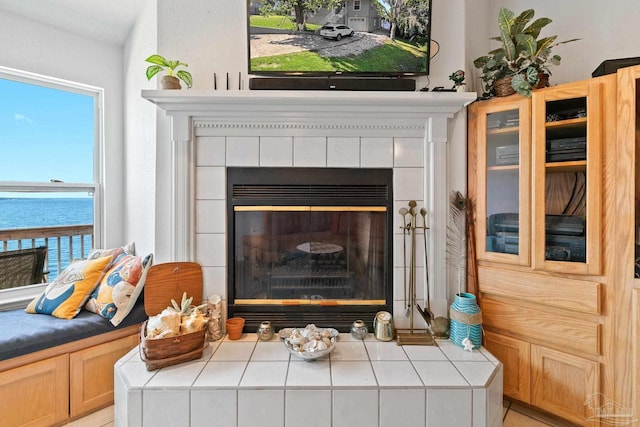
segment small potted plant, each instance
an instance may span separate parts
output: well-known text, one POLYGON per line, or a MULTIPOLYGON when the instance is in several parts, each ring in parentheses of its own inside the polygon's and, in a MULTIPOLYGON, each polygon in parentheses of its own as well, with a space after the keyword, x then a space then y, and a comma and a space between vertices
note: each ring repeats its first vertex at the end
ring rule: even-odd
POLYGON ((502 46, 475 60, 474 65, 482 70, 481 79, 484 87, 485 95, 506 96, 515 93, 530 97, 532 89, 547 86, 550 73, 549 66, 560 64, 561 57, 551 53, 553 47, 579 39, 573 39, 561 42, 555 42, 557 36, 538 38, 541 30, 553 20, 547 18, 539 18, 529 24, 535 13, 533 9, 526 10, 517 16, 508 9, 501 7, 498 16, 498 25, 501 35, 492 39, 502 42, 502 46))
POLYGON ((174 71, 180 66, 187 67, 188 64, 177 61, 172 61, 166 60, 163 56, 155 54, 148 57, 145 61, 155 65, 149 66, 146 71, 147 80, 149 80, 154 76, 161 71, 166 71, 167 75, 163 76, 161 80, 161 85, 162 89, 181 89, 180 79, 186 84, 188 88, 192 88, 192 76, 188 71, 182 70, 174 71))
POLYGON ((457 92, 464 92, 465 88, 465 72, 462 70, 458 70, 454 72, 449 76, 449 79, 453 81, 454 83, 453 89, 457 92))

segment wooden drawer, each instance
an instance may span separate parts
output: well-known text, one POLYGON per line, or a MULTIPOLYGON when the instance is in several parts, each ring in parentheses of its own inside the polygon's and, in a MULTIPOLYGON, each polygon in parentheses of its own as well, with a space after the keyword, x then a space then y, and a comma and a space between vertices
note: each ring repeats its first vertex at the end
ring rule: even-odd
POLYGON ((502 330, 514 335, 563 348, 568 348, 596 356, 600 354, 600 326, 596 323, 577 319, 550 312, 537 310, 532 308, 509 304, 487 298, 481 298, 484 325, 493 329, 502 330))
POLYGON ((601 314, 601 293, 602 285, 596 282, 558 277, 538 274, 487 267, 479 267, 478 274, 481 290, 485 293, 519 299, 561 309, 591 314, 601 314))

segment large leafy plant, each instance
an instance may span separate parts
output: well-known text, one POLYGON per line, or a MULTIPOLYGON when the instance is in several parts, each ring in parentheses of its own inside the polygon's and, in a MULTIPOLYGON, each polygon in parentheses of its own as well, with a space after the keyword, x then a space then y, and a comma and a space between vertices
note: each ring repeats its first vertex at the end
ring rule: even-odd
POLYGON ((548 18, 539 18, 530 23, 535 13, 533 9, 525 10, 517 16, 507 8, 501 7, 498 16, 498 24, 500 35, 491 39, 501 42, 501 47, 492 51, 487 55, 477 58, 474 62, 475 67, 483 69, 481 78, 485 86, 485 91, 490 92, 496 80, 511 75, 511 85, 517 93, 529 97, 532 90, 539 80, 539 74, 550 74, 549 67, 553 65, 560 65, 561 56, 552 53, 552 48, 562 44, 578 40, 573 39, 560 42, 556 42, 557 36, 552 36, 539 38, 540 33, 543 28, 553 21, 548 18))
POLYGON ((176 77, 183 81, 189 89, 192 87, 192 76, 188 71, 182 70, 174 71, 180 66, 187 67, 188 64, 177 61, 170 61, 159 55, 155 54, 148 57, 145 61, 154 64, 148 67, 146 71, 147 80, 149 80, 154 76, 161 71, 166 71, 167 75, 176 77))

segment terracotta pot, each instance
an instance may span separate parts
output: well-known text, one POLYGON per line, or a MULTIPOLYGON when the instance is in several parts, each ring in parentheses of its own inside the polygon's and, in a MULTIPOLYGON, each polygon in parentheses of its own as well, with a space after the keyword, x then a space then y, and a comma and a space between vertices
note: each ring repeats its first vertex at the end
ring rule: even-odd
POLYGON ((226 331, 230 340, 236 340, 241 337, 245 321, 243 318, 235 317, 233 318, 227 319, 226 324, 225 322, 226 327, 226 331))
POLYGON ((166 76, 163 76, 160 83, 161 83, 161 88, 165 90, 177 90, 181 89, 181 85, 179 79, 177 78, 178 77, 165 75, 166 76))

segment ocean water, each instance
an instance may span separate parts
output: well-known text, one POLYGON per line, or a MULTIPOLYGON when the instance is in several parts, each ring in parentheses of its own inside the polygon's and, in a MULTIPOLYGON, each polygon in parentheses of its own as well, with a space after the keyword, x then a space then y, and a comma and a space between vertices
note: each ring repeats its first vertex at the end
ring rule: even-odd
MULTIPOLYGON (((53 226, 93 224, 93 198, 0 198, 0 231, 16 229, 53 226)), ((49 280, 53 280, 57 275, 59 262, 61 271, 68 265, 71 259, 85 258, 93 246, 90 236, 84 238, 84 254, 80 254, 81 248, 80 235, 72 239, 73 254, 70 255, 68 236, 60 239, 61 252, 59 261, 56 247, 57 238, 49 238, 48 262, 49 280)), ((7 250, 14 250, 18 248, 18 240, 12 240, 8 242, 7 250)), ((31 239, 22 241, 22 248, 28 248, 32 246, 31 239)), ((43 239, 36 239, 36 246, 42 246, 46 243, 43 239)))

